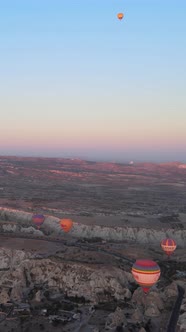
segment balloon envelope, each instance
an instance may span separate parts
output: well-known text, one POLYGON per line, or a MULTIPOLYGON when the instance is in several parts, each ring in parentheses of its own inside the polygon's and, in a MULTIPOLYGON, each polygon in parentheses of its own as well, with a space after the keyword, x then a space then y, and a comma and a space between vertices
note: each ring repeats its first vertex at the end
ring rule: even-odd
POLYGON ((61 219, 60 221, 60 225, 63 231, 65 232, 69 232, 71 229, 73 225, 73 221, 70 219, 61 219))
POLYGON ((161 246, 165 253, 169 256, 174 252, 177 246, 175 241, 174 240, 170 238, 165 238, 167 239, 163 239, 161 242, 161 246))
POLYGON ((40 227, 43 223, 45 219, 45 216, 41 214, 36 214, 32 216, 32 219, 35 225, 39 228, 40 228, 40 227))
POLYGON ((137 260, 133 265, 132 270, 132 274, 137 283, 141 286, 144 292, 144 293, 148 293, 149 289, 157 282, 160 276, 160 268, 156 262, 149 260, 137 260))
POLYGON ((123 13, 118 13, 117 16, 118 19, 121 20, 123 19, 124 15, 123 13))

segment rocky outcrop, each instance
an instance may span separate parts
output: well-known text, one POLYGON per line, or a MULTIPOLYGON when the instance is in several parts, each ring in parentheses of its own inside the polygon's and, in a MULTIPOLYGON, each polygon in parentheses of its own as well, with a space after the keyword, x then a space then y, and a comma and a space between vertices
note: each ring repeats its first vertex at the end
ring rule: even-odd
MULTIPOLYGON (((138 243, 145 244, 159 244, 163 238, 168 237, 174 238, 178 245, 182 248, 186 246, 186 230, 182 229, 181 230, 169 229, 158 229, 138 227, 132 227, 128 226, 122 227, 108 227, 96 225, 87 225, 79 223, 74 222, 73 228, 70 233, 72 236, 80 238, 100 238, 104 240, 115 241, 134 241, 138 243)), ((59 222, 59 218, 51 216, 46 216, 45 222, 40 231, 35 230, 32 226, 32 214, 27 212, 2 208, 0 208, 0 220, 7 220, 16 222, 14 225, 7 225, 0 222, 0 227, 2 231, 7 232, 15 232, 19 231, 39 235, 43 234, 48 235, 52 234, 56 236, 64 235, 60 227, 59 222)))
MULTIPOLYGON (((8 301, 12 302, 20 307, 26 303, 32 308, 39 306, 41 308, 44 303, 62 303, 62 299, 66 299, 72 303, 79 301, 91 307, 108 306, 113 306, 111 310, 107 311, 104 324, 106 330, 114 331, 119 330, 135 330, 136 326, 142 331, 146 329, 150 321, 155 326, 159 324, 166 313, 171 313, 172 308, 177 296, 177 280, 173 282, 165 288, 160 290, 155 285, 147 295, 144 294, 141 288, 134 285, 134 280, 131 273, 127 272, 127 264, 121 268, 105 263, 100 264, 96 263, 73 262, 72 255, 69 261, 57 254, 52 255, 48 258, 36 258, 39 256, 34 251, 13 250, 6 248, 0 248, 0 303, 6 305, 8 301)), ((181 313, 179 321, 179 327, 183 329, 185 325, 185 301, 181 309, 181 313)), ((59 311, 57 316, 49 317, 52 321, 65 319, 59 311)), ((73 312, 69 315, 79 314, 73 312)), ((149 330, 155 332, 156 328, 149 330)), ((89 319, 85 317, 85 322, 89 319)), ((181 281, 184 285, 184 280, 181 281)))
POLYGON ((127 320, 125 316, 125 310, 120 309, 122 308, 117 307, 115 311, 116 312, 111 313, 107 318, 105 326, 106 330, 109 330, 114 329, 118 326, 125 327, 127 324, 127 320))
MULTIPOLYGON (((141 288, 139 288, 135 290, 132 297, 132 300, 134 304, 137 304, 138 310, 141 306, 142 311, 146 317, 159 317, 161 314, 162 309, 163 311, 164 305, 162 298, 161 299, 162 293, 161 295, 156 291, 151 291, 150 293, 146 294, 144 294, 141 288)), ((139 312, 137 316, 137 317, 140 316, 139 312)))
MULTIPOLYGON (((13 251, 6 249, 0 249, 0 267, 7 270, 3 272, 1 271, 0 285, 1 289, 0 297, 3 302, 8 299, 8 293, 10 294, 10 298, 15 301, 21 301, 24 299, 25 293, 29 294, 29 289, 31 290, 39 284, 43 290, 45 286, 58 289, 58 291, 63 293, 70 297, 86 298, 84 300, 94 303, 102 302, 112 300, 131 299, 131 293, 128 288, 128 284, 131 280, 131 274, 114 267, 99 266, 100 267, 74 263, 65 263, 65 262, 53 259, 43 259, 37 260, 30 254, 19 251, 13 251), (9 292, 5 291, 9 288, 9 292)), ((40 293, 36 295, 37 300, 42 297, 40 293)))

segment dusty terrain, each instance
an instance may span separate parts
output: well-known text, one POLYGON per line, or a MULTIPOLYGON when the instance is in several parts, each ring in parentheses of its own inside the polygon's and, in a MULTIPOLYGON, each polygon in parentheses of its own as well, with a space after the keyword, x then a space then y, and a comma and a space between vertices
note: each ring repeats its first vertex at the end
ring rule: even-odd
MULTIPOLYGON (((61 238, 61 243, 54 243, 40 240, 26 239, 12 239, 8 237, 0 236, 1 245, 0 256, 1 261, 0 280, 1 291, 0 296, 1 307, 0 320, 6 319, 0 323, 3 331, 65 331, 89 332, 102 331, 157 331, 165 331, 177 296, 176 284, 180 284, 186 288, 186 253, 179 250, 169 261, 162 253, 160 248, 153 247, 149 248, 129 243, 115 243, 95 241, 91 243, 84 240, 77 241, 70 236, 65 244, 66 237, 61 238), (158 283, 148 295, 143 295, 142 291, 134 282, 130 272, 134 260, 142 257, 147 257, 155 259, 161 268, 162 276, 158 283), (14 306, 11 313, 7 314, 10 307, 7 301, 14 306), (122 257, 117 257, 118 253, 122 257)), ((182 313, 184 316, 184 306, 182 306, 182 313)))
POLYGON ((83 216, 122 216, 126 214, 131 214, 135 215, 144 214, 151 215, 161 213, 167 214, 178 213, 186 213, 186 206, 185 202, 186 192, 186 165, 180 163, 158 164, 153 164, 143 163, 131 165, 127 164, 105 163, 91 162, 79 160, 65 159, 32 158, 10 157, 0 157, 0 206, 2 206, 25 210, 43 209, 44 212, 51 210, 53 215, 73 214, 83 216))
MULTIPOLYGON (((1 243, 0 258, 0 301, 1 305, 0 318, 0 331, 57 331, 91 332, 120 331, 153 331, 165 331, 178 294, 177 284, 186 289, 186 166, 180 163, 160 164, 120 164, 98 163, 67 159, 23 158, 0 157, 0 239, 1 243), (134 281, 131 274, 131 266, 137 258, 149 258, 155 260, 161 268, 161 278, 146 297, 141 290, 134 281), (169 261, 160 248, 160 240, 166 236, 174 237, 179 245, 175 253, 169 261), (59 227, 59 219, 65 216, 73 218, 74 224, 71 234, 64 234, 59 227), (33 226, 31 217, 34 212, 44 213, 47 217, 39 232, 33 226)), ((186 302, 184 297, 176 331, 186 331, 186 302)))

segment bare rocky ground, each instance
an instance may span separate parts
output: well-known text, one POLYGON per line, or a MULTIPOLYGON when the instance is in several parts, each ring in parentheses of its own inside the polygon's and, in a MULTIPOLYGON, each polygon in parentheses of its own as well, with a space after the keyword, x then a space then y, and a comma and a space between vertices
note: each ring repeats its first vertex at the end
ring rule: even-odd
MULTIPOLYGON (((186 289, 186 251, 180 248, 169 261, 163 254, 160 249, 153 245, 151 248, 137 244, 123 243, 111 243, 94 239, 91 243, 85 239, 79 240, 69 237, 66 243, 56 243, 39 240, 12 238, 1 236, 0 263, 0 285, 1 289, 0 298, 1 307, 0 320, 6 319, 0 323, 0 331, 49 331, 102 332, 113 331, 165 331, 175 302, 178 294, 177 283, 186 289), (138 258, 151 258, 158 262, 161 268, 161 277, 157 285, 153 287, 148 295, 144 295, 141 288, 137 286, 132 277, 131 272, 132 261, 138 258), (112 256, 112 253, 120 255, 124 258, 112 256), (4 316, 12 309, 9 315, 4 316), (88 249, 91 244, 91 250, 88 249)), ((184 300, 177 331, 185 331, 185 323, 186 301, 184 300)), ((67 240, 64 236, 61 240, 67 240)))
POLYGON ((121 216, 126 219, 126 215, 144 215, 164 214, 171 215, 174 213, 186 213, 185 196, 186 198, 186 165, 181 163, 154 164, 152 163, 134 163, 134 165, 114 163, 103 163, 87 161, 76 159, 34 158, 12 157, 0 156, 0 204, 1 206, 29 211, 42 210, 46 213, 61 217, 65 214, 72 214, 81 216, 121 216))
MULTIPOLYGON (((53 331, 94 332, 165 331, 178 294, 177 284, 186 289, 186 165, 181 163, 159 164, 133 164, 97 163, 66 159, 0 157, 0 238, 1 243, 0 258, 0 332, 53 331), (146 297, 133 279, 131 273, 132 263, 139 258, 149 258, 155 260, 161 268, 161 278, 146 297), (168 236, 175 239, 178 244, 175 254, 168 261, 160 248, 161 239, 168 236), (64 235, 59 226, 59 219, 65 216, 73 218, 74 225, 70 235, 64 235), (36 212, 43 213, 47 216, 40 231, 35 229, 31 221, 31 215, 36 212), (57 237, 62 241, 54 242, 48 240, 57 237), (16 234, 26 238, 10 238, 16 234)), ((186 331, 186 301, 184 296, 176 332, 186 331)))

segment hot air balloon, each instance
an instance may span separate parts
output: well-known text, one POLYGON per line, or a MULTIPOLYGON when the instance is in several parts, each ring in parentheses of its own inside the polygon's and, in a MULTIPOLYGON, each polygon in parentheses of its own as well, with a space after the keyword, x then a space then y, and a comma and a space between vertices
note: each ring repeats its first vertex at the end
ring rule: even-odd
POLYGON ((121 20, 123 19, 124 15, 123 13, 118 13, 117 16, 118 19, 121 20))
POLYGON ((73 225, 73 221, 70 219, 61 219, 60 221, 60 225, 63 231, 65 232, 69 232, 71 229, 73 225))
POLYGON ((137 283, 141 286, 145 294, 147 294, 149 290, 158 280, 160 276, 160 268, 157 263, 151 260, 137 260, 133 265, 132 270, 132 274, 137 283))
POLYGON ((45 216, 41 214, 40 214, 36 214, 32 216, 32 220, 35 225, 36 225, 39 230, 41 226, 44 222, 45 218, 45 216))
POLYGON ((174 240, 170 238, 165 238, 167 239, 163 239, 161 242, 161 246, 164 251, 168 256, 169 257, 175 250, 177 246, 175 241, 174 240))

